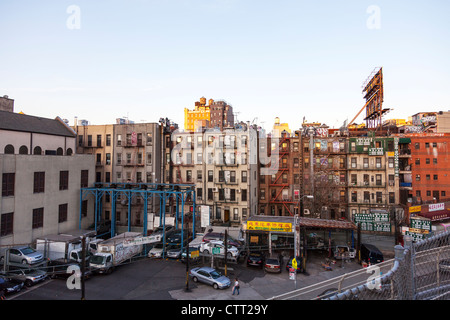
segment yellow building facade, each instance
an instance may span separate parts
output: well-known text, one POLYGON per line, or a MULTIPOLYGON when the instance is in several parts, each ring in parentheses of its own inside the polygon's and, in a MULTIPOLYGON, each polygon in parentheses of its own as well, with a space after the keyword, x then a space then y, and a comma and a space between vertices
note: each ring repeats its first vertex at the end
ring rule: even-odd
MULTIPOLYGON (((194 131, 197 127, 199 125, 203 126, 207 126, 210 121, 210 106, 206 104, 206 98, 202 97, 198 103, 197 101, 195 107, 192 111, 187 108, 184 109, 185 116, 184 123, 184 129, 187 131, 194 131)), ((212 100, 210 98, 210 105, 212 100)))

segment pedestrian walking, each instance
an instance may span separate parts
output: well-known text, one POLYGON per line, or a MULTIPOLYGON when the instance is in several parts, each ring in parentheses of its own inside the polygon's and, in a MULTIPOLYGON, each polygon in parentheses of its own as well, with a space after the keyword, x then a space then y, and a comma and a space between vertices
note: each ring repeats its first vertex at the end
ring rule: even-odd
POLYGON ((235 282, 233 289, 232 295, 234 295, 237 290, 237 295, 239 295, 239 290, 240 288, 238 279, 236 277, 235 282))

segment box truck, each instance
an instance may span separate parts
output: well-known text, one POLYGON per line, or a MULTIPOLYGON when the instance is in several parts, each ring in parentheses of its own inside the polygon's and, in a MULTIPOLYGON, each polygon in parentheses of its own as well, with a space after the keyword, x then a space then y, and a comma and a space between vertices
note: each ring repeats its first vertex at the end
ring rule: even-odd
POLYGON ((143 245, 139 243, 135 245, 127 245, 127 243, 139 237, 143 237, 141 233, 133 232, 126 232, 99 243, 97 247, 97 251, 91 258, 89 264, 93 272, 106 273, 111 273, 115 267, 141 253, 143 249, 143 245))

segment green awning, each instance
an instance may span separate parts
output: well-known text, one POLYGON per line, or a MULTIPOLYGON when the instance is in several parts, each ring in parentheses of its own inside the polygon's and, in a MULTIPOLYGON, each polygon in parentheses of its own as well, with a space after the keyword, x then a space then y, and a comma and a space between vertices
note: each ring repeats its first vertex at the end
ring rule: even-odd
POLYGON ((411 143, 411 139, 409 138, 399 138, 399 143, 402 144, 407 144, 411 143))

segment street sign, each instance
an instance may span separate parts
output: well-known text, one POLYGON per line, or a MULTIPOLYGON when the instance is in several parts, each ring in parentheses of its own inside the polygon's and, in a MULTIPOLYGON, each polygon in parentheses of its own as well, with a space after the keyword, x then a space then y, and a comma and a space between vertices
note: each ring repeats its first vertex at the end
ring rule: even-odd
POLYGON ((289 279, 292 280, 296 280, 296 274, 295 269, 291 268, 289 270, 289 279))
POLYGON ((295 270, 297 270, 297 260, 294 258, 292 261, 292 268, 295 270))
POLYGON ((220 248, 218 247, 213 247, 212 249, 212 253, 213 255, 220 254, 220 248))

